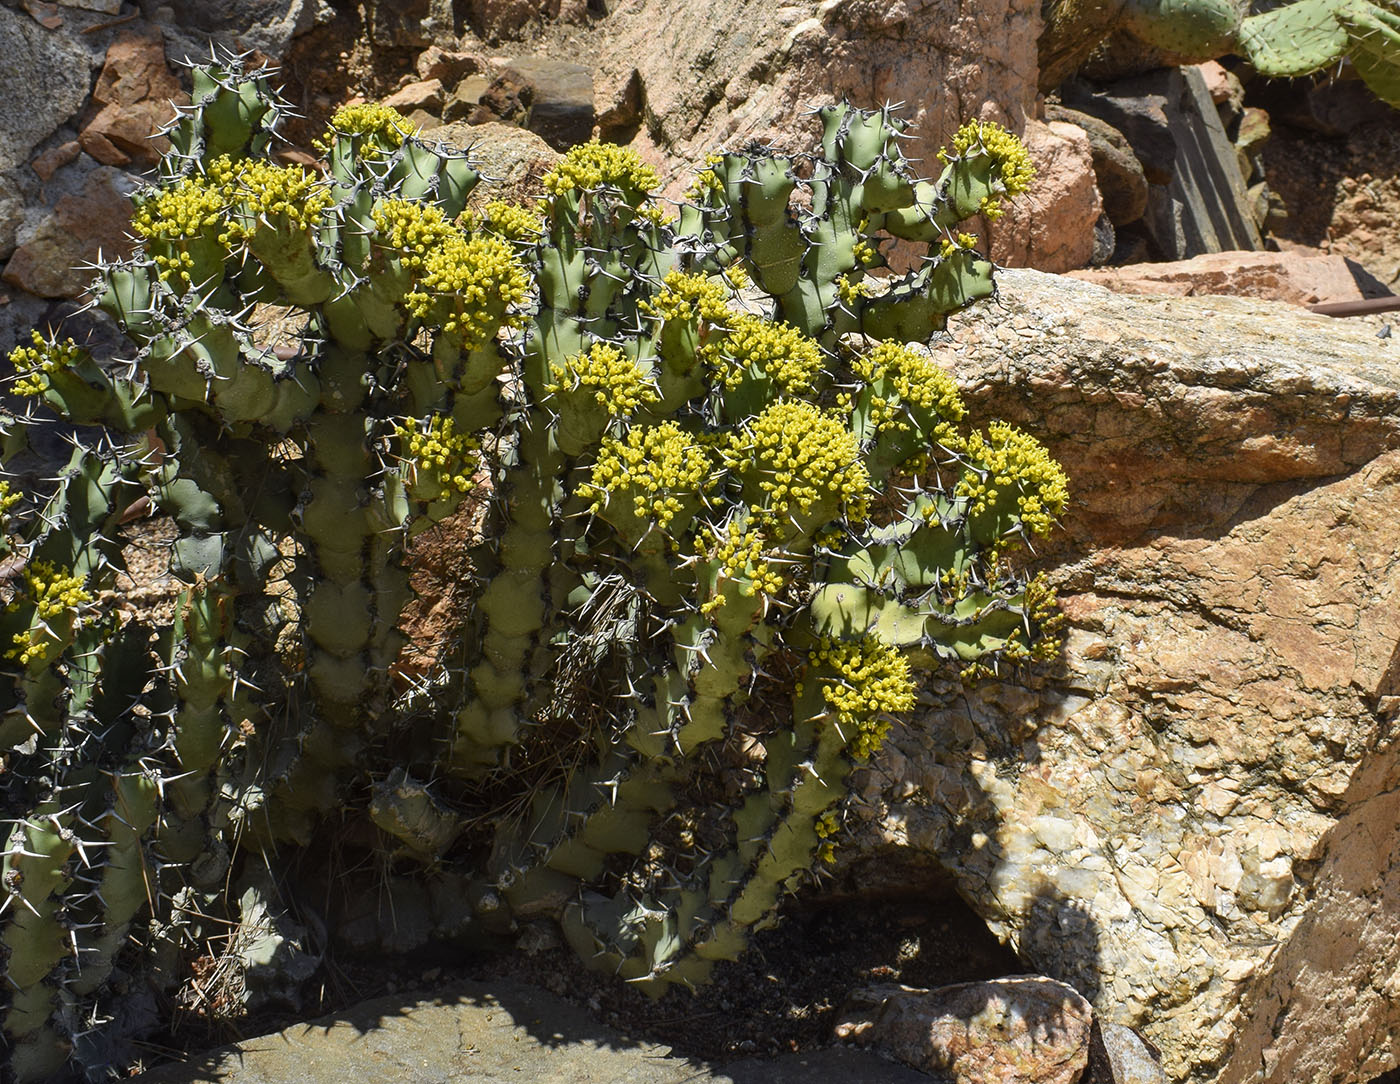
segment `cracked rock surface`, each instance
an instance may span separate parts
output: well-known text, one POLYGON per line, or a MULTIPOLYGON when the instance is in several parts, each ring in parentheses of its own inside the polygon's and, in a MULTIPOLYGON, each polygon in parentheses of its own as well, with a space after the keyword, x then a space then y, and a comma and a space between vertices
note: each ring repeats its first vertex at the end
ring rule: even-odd
POLYGON ((1057 582, 1069 620, 1067 652, 1056 670, 965 690, 933 679, 922 715, 896 731, 865 779, 860 849, 868 857, 914 849, 944 856, 966 900, 1039 971, 1070 983, 1092 1000, 1101 1019, 1135 1027, 1159 1047, 1172 1080, 1362 1083, 1395 1066, 1400 1007, 1400 669, 1400 359, 1376 320, 1331 320, 1267 302, 1233 298, 1133 298, 1034 271, 1003 272, 1000 307, 959 322, 935 354, 955 372, 975 416, 1010 420, 1041 437, 1070 472, 1073 506, 1061 535, 1035 559, 1057 582))

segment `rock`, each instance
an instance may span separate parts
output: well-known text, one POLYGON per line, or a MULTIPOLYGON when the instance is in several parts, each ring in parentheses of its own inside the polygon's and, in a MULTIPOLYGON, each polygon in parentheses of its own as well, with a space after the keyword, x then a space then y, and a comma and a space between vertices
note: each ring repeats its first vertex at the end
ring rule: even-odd
POLYGON ((431 111, 440 109, 444 101, 444 91, 442 81, 436 78, 410 82, 382 100, 384 104, 405 114, 420 109, 431 111))
POLYGON ((1276 86, 1266 85, 1254 97, 1280 121, 1330 137, 1348 135, 1364 126, 1372 124, 1394 125, 1397 111, 1379 99, 1359 78, 1333 78, 1320 84, 1290 82, 1276 86))
MULTIPOLYGON (((1269 115, 1266 111, 1253 107, 1246 107, 1241 112, 1233 129, 1233 140, 1240 172, 1250 184, 1251 190, 1256 186, 1265 183, 1265 170, 1261 152, 1272 134, 1269 115)), ((1261 223, 1261 233, 1263 219, 1256 214, 1256 221, 1261 223)))
POLYGON ((497 78, 482 96, 481 104, 473 114, 474 124, 494 120, 513 120, 541 136, 552 147, 560 151, 591 139, 595 120, 591 69, 576 64, 544 58, 514 60, 504 66, 497 78))
MULTIPOLYGON (((15 344, 28 337, 33 329, 40 326, 47 319, 50 302, 27 293, 0 286, 0 341, 6 353, 15 344)), ((51 435, 47 434, 40 438, 41 446, 36 450, 43 461, 56 467, 65 463, 71 451, 65 449, 62 436, 56 433, 51 435)))
POLYGON ((484 70, 484 62, 473 54, 456 51, 448 51, 433 45, 420 54, 415 62, 415 68, 421 80, 437 79, 446 87, 454 87, 467 76, 477 74, 484 70))
POLYGON ((477 107, 492 84, 483 76, 473 75, 460 80, 440 111, 442 124, 468 120, 475 112, 477 107))
POLYGON ((1149 181, 1147 208, 1142 220, 1160 259, 1179 260, 1205 252, 1263 248, 1251 209, 1244 176, 1198 68, 1165 69, 1122 80, 1098 90, 1086 82, 1073 82, 1062 88, 1063 104, 1104 120, 1126 136, 1149 181))
POLYGON ((326 0, 164 0, 171 13, 170 21, 162 23, 173 48, 172 56, 208 57, 211 42, 238 51, 255 50, 274 63, 281 61, 295 37, 334 18, 334 10, 326 0))
POLYGON ((669 195, 677 195, 689 185, 691 170, 709 151, 759 140, 791 150, 809 150, 819 130, 807 113, 814 106, 846 98, 868 108, 888 101, 909 103, 903 115, 912 125, 904 150, 926 171, 937 172, 936 152, 965 119, 998 119, 1019 132, 1034 103, 1039 0, 896 0, 847 0, 841 3, 806 0, 782 4, 756 4, 742 0, 713 0, 702 15, 666 0, 616 4, 607 17, 570 31, 579 40, 578 53, 594 59, 595 96, 606 111, 623 98, 635 78, 646 91, 646 119, 632 145, 662 171, 669 195))
POLYGON ((1117 243, 1117 234, 1110 218, 1105 214, 1101 214, 1094 224, 1094 246, 1090 261, 1091 266, 1098 267, 1110 262, 1118 248, 1117 243))
POLYGON ((86 289, 94 277, 91 268, 83 269, 79 265, 93 263, 101 253, 110 258, 127 254, 131 246, 125 232, 131 216, 130 194, 139 186, 135 178, 115 168, 100 166, 88 173, 80 189, 63 196, 33 227, 26 226, 19 232, 18 243, 1 276, 6 283, 42 297, 72 297, 86 289))
POLYGON ((614 103, 598 116, 599 139, 603 141, 629 143, 636 135, 645 116, 645 90, 640 73, 635 68, 614 103))
POLYGON ((1129 1027, 1102 1021, 1099 1025, 1100 1037, 1112 1076, 1112 1084, 1168 1084, 1168 1080, 1161 1066, 1141 1038, 1129 1027))
POLYGON ((0 173, 26 162, 32 149, 78 111, 88 95, 91 59, 83 43, 71 37, 44 29, 30 18, 8 7, 0 7, 0 55, 6 59, 0 66, 0 100, 11 104, 0 115, 0 173))
POLYGON ((24 0, 24 8, 32 18, 47 30, 56 30, 64 25, 65 19, 59 12, 58 4, 45 0, 24 0))
POLYGON ((1227 252, 1207 254, 1183 261, 1139 264, 1069 272, 1075 277, 1102 285, 1120 293, 1167 296, 1225 295, 1276 300, 1301 305, 1356 300, 1385 293, 1375 288, 1375 280, 1351 260, 1338 255, 1296 249, 1285 252, 1227 252))
POLYGON ((1046 119, 1073 124, 1083 129, 1089 137, 1095 180, 1101 196, 1104 212, 1114 226, 1122 226, 1138 220, 1147 207, 1148 186, 1143 168, 1124 135, 1106 122, 1088 114, 1062 106, 1046 105, 1046 119))
POLYGON ((1080 72, 1091 55, 1104 39, 1107 29, 1119 23, 1124 13, 1125 0, 1093 0, 1085 3, 1054 2, 1046 4, 1042 10, 1043 27, 1038 40, 1038 85, 1041 92, 1050 93, 1080 72))
POLYGON ((81 144, 76 140, 71 140, 37 155, 30 163, 30 167, 43 183, 47 183, 59 169, 74 162, 82 152, 81 144))
POLYGON ((480 94, 477 105, 470 111, 469 120, 470 124, 505 123, 523 127, 528 119, 530 106, 533 102, 533 88, 528 81, 512 72, 507 71, 498 74, 480 94))
POLYGON ((1174 172, 1177 147, 1166 112, 1167 98, 1155 85, 1138 78, 1121 81, 1101 90, 1079 81, 1066 84, 1061 93, 1064 105, 1099 118, 1124 135, 1143 169, 1148 183, 1162 185, 1169 183, 1174 172))
POLYGON ((895 985, 877 986, 853 993, 836 1028, 837 1037, 874 1045, 883 1053, 951 1084, 1076 1084, 1087 1063, 1092 1012, 1089 1003, 1069 985, 1039 976, 1017 976, 924 990, 895 985))
POLYGON ((83 9, 109 15, 115 15, 120 13, 122 0, 56 0, 63 6, 83 9))
POLYGON ((541 179, 561 157, 537 135, 524 129, 497 123, 478 125, 455 123, 424 130, 422 137, 429 140, 439 140, 471 151, 474 164, 491 183, 481 185, 474 193, 474 198, 528 202, 544 195, 541 179))
POLYGON ((25 216, 24 200, 7 176, 0 174, 0 259, 6 258, 13 252, 17 242, 17 236, 25 216))
POLYGON ((1074 279, 1008 269, 1000 275, 999 308, 956 317, 934 356, 957 376, 975 420, 1001 418, 1034 432, 1069 470, 1073 503, 1062 532, 1036 558, 1059 589, 1069 624, 1062 665, 969 689, 935 671, 926 690, 940 705, 899 727, 858 785, 864 823, 850 849, 868 861, 897 862, 903 850, 941 856, 965 900, 1033 967, 1080 989, 1107 1020, 1134 1028, 1159 1049, 1168 1080, 1263 1084, 1318 1080, 1360 1084, 1396 1066, 1400 1010, 1400 744, 1400 525, 1400 367, 1395 338, 1377 338, 1380 318, 1336 320, 1249 298, 1129 298, 1074 279))
POLYGON ((79 146, 95 159, 108 166, 154 165, 168 148, 168 139, 152 135, 175 116, 175 100, 188 100, 178 80, 167 68, 163 35, 154 27, 119 35, 109 47, 79 134, 79 146))
POLYGON ((1059 273, 1090 264, 1095 250, 1095 224, 1104 210, 1096 186, 1089 138, 1082 128, 1058 121, 1027 121, 1023 138, 1037 170, 1036 181, 1029 192, 1007 204, 1005 215, 990 225, 991 259, 1004 266, 1030 266, 1059 273))
POLYGON ((454 10, 454 0, 366 0, 362 8, 365 14, 365 25, 370 42, 384 49, 421 49, 435 45, 441 48, 455 50, 457 43, 455 28, 459 20, 454 10))
POLYGON ((1224 106, 1233 112, 1243 107, 1244 97, 1244 87, 1238 76, 1226 69, 1216 61, 1212 60, 1197 64, 1196 68, 1203 80, 1207 91, 1212 101, 1217 107, 1224 106))
POLYGON ((1272 134, 1269 114, 1265 110, 1253 107, 1245 107, 1242 112, 1234 138, 1237 149, 1243 153, 1251 155, 1259 151, 1268 140, 1272 134))
POLYGON ((651 1042, 630 1038, 596 1022, 580 1007, 520 982, 496 980, 440 987, 427 996, 378 998, 319 1020, 293 1026, 278 1035, 252 1039, 131 1077, 133 1084, 189 1084, 216 1079, 225 1084, 323 1084, 348 1080, 420 1082, 471 1081, 537 1081, 622 1084, 803 1084, 917 1084, 927 1078, 862 1051, 840 1050, 743 1061, 728 1067, 704 1067, 651 1042))
POLYGON ((470 5, 469 18, 472 31, 485 42, 496 44, 506 40, 518 40, 526 35, 527 28, 537 25, 543 17, 560 15, 563 4, 558 0, 477 0, 470 5))

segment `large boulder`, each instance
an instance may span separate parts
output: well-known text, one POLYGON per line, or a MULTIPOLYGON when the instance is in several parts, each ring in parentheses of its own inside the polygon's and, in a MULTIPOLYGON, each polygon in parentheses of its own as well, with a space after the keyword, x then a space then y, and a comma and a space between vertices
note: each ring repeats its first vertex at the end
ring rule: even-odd
POLYGON ((955 320, 951 340, 934 351, 957 374, 975 417, 1001 417, 1034 431, 1069 469, 1074 502, 1058 542, 1035 558, 1059 587, 1068 621, 1066 654, 1057 669, 962 689, 948 674, 930 676, 931 709, 895 733, 863 782, 866 819, 857 849, 877 867, 939 854, 964 896, 1031 965, 1090 996, 1101 1020, 1135 1027, 1159 1048, 1171 1079, 1262 1084, 1321 1080, 1359 1084, 1396 1065, 1400 1012, 1400 523, 1400 360, 1377 320, 1334 320, 1270 302, 1237 298, 1140 298, 1029 271, 1003 273, 999 306, 955 320))
POLYGON ((142 6, 148 19, 166 30, 172 56, 208 57, 211 43, 238 51, 255 50, 275 63, 281 60, 295 37, 332 18, 335 12, 326 0, 145 0, 142 6))
POLYGON ((741 145, 757 138, 804 151, 811 143, 816 125, 801 118, 811 107, 845 97, 865 107, 900 101, 916 132, 905 151, 931 171, 938 168, 934 153, 963 120, 974 117, 1003 120, 1020 130, 1033 108, 1038 6, 1033 0, 848 0, 838 3, 804 0, 791 4, 763 4, 745 0, 714 0, 699 19, 695 8, 659 0, 643 0, 618 7, 588 31, 590 48, 576 52, 598 57, 594 81, 600 112, 627 95, 635 71, 643 87, 647 123, 638 139, 673 170, 683 172, 720 144, 741 145))
MULTIPOLYGON (((670 196, 682 193, 707 152, 759 141, 788 152, 810 150, 818 130, 809 110, 843 98, 866 108, 901 102, 912 131, 903 148, 925 173, 938 173, 937 153, 964 120, 995 120, 1023 133, 1034 114, 1039 3, 1034 0, 807 0, 789 4, 763 4, 745 0, 719 0, 699 6, 656 0, 637 0, 581 25, 554 28, 536 48, 547 50, 551 44, 594 62, 595 105, 612 138, 622 134, 663 174, 670 196)), ((1043 250, 1052 270, 1085 265, 1092 253, 1095 215, 1085 217, 1094 181, 1084 140, 1032 123, 1029 132, 1039 161, 1054 170, 1067 162, 1073 169, 1069 180, 1046 176, 1034 206, 1008 217, 1000 232, 1004 260, 1038 260, 1043 250), (1053 206, 1057 200, 1069 201, 1069 211, 1053 206)))
POLYGON ((88 95, 92 57, 82 41, 71 34, 46 29, 28 14, 0 5, 0 77, 0 97, 9 107, 0 112, 0 172, 25 163, 30 151, 79 110, 88 95))

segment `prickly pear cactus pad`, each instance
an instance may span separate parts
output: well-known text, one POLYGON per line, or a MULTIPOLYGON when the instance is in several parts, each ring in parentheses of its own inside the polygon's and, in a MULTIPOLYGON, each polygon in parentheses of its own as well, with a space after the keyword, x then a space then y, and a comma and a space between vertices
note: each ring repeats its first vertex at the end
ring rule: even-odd
POLYGON ((84 430, 69 464, 38 488, 0 483, 0 796, 8 822, 0 903, 1 1023, 17 1080, 104 1073, 137 1025, 119 1003, 134 989, 179 979, 179 954, 259 915, 259 960, 300 952, 273 883, 312 841, 333 838, 417 883, 454 937, 509 933, 517 915, 554 914, 583 959, 655 992, 698 984, 774 918, 778 901, 834 855, 851 772, 876 754, 893 717, 914 707, 920 670, 948 665, 968 676, 1056 653, 1058 613, 1045 581, 1017 572, 1016 548, 1051 529, 1067 500, 1065 475, 1032 437, 1002 424, 971 432, 954 383, 920 347, 958 310, 993 292, 992 267, 956 225, 1023 191, 1031 176, 1024 148, 996 125, 970 124, 954 138, 936 181, 914 178, 899 148, 904 126, 891 112, 824 107, 820 151, 788 158, 759 147, 712 156, 682 205, 656 199, 657 178, 632 151, 591 143, 564 156, 537 207, 467 201, 479 178, 464 153, 420 140, 403 118, 379 105, 343 109, 321 141, 323 169, 279 166, 269 157, 284 108, 261 72, 228 57, 195 72, 195 100, 176 120, 158 182, 135 198, 136 255, 102 268, 94 300, 130 340, 120 362, 41 334, 9 355, 24 413, 3 419, 3 462, 20 463, 35 425, 56 414, 84 430), (484 524, 468 541, 476 596, 430 674, 399 679, 408 539, 466 509, 484 524), (147 628, 118 607, 123 525, 148 501, 176 525, 169 567, 183 588, 170 621, 147 628), (927 248, 914 272, 889 275, 884 256, 896 238, 927 248))
POLYGON ((1400 16, 1393 4, 1373 3, 1368 0, 1296 0, 1286 5, 1264 9, 1244 19, 1239 32, 1238 51, 1263 75, 1283 77, 1305 76, 1349 58, 1361 78, 1379 98, 1400 109, 1400 16))

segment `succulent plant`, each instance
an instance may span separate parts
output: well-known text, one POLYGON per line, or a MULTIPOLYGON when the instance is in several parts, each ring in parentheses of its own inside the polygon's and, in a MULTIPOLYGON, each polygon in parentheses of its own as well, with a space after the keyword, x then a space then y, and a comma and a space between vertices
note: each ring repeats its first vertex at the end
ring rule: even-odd
POLYGON ((195 101, 176 119, 158 183, 136 197, 136 255, 102 269, 96 301, 129 338, 134 362, 115 367, 42 335, 10 355, 32 414, 7 423, 4 462, 20 463, 30 425, 50 409, 89 432, 49 492, 0 490, 0 557, 11 570, 0 626, 0 706, 8 835, 1 937, 11 982, 3 1021, 19 1080, 43 1080, 66 1061, 97 1076, 111 1058, 113 990, 169 974, 170 946, 251 907, 270 915, 269 887, 238 869, 280 870, 333 811, 374 832, 380 859, 472 902, 460 929, 508 930, 514 916, 554 914, 583 957, 653 991, 702 982, 835 847, 850 774, 877 751, 892 718, 915 705, 916 667, 949 664, 968 674, 1056 652, 1054 593, 1007 558, 1024 540, 1048 532, 1067 499, 1064 474, 1034 439, 1003 424, 968 433, 955 384, 920 347, 958 310, 993 292, 992 267, 955 226, 1024 189, 1031 176, 1024 148, 996 125, 971 123, 955 136, 938 180, 916 180, 898 148, 904 126, 891 112, 825 107, 819 153, 788 157, 760 147, 713 156, 680 206, 656 198, 657 177, 632 152, 590 142, 562 158, 538 207, 467 203, 478 177, 464 153, 423 141, 382 106, 343 109, 323 139, 326 173, 273 164, 268 153, 283 106, 259 73, 226 58, 195 73, 195 101), (408 690, 398 678, 409 539, 466 508, 481 520, 470 541, 476 593, 437 669, 408 690), (121 614, 115 589, 122 522, 146 497, 175 523, 170 570, 183 587, 169 621, 151 629, 121 614), (894 239, 925 245, 925 259, 904 276, 882 273, 894 239))
POLYGON ((1128 0, 1123 9, 1121 27, 1136 37, 1173 55, 1185 57, 1211 57, 1230 52, 1240 30, 1244 7, 1239 0, 1128 0))
POLYGON ((1263 75, 1285 77, 1308 75, 1348 58, 1376 97, 1400 108, 1400 13, 1391 6, 1366 0, 1297 0, 1291 4, 1250 15, 1242 21, 1236 49, 1263 75))
POLYGON ((1378 98, 1400 108, 1400 14, 1388 0, 1298 0, 1275 5, 1252 5, 1245 0, 1125 0, 1096 6, 1072 1, 1047 4, 1046 30, 1040 44, 1043 89, 1052 89, 1074 72, 1113 31, 1122 31, 1159 50, 1174 63, 1194 63, 1235 53, 1245 59, 1259 74, 1270 77, 1301 77, 1348 60, 1378 98))

